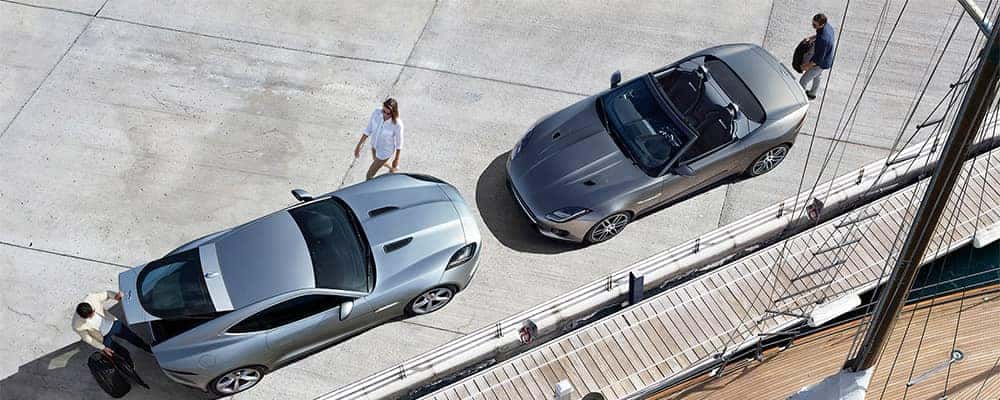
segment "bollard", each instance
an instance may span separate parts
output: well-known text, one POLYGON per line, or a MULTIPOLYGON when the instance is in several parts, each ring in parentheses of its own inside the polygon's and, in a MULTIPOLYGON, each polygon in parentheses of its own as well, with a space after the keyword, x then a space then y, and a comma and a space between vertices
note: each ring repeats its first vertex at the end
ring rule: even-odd
POLYGON ((525 320, 519 330, 519 340, 521 343, 526 345, 531 343, 537 334, 538 329, 536 324, 530 320, 525 320))
POLYGON ((644 276, 636 276, 634 273, 630 272, 629 277, 628 305, 632 305, 636 304, 642 300, 644 296, 644 276))
POLYGON ((806 209, 807 213, 807 217, 813 222, 817 222, 820 217, 824 203, 819 200, 814 198, 812 202, 808 205, 806 209))
POLYGON ((562 380, 555 385, 554 390, 554 394, 553 398, 556 400, 570 400, 573 390, 572 386, 568 380, 562 380))

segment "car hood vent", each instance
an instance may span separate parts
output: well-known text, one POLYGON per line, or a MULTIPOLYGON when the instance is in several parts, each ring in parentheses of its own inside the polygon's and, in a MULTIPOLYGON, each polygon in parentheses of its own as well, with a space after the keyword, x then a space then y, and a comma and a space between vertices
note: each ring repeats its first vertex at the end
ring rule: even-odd
POLYGON ((386 207, 382 207, 374 209, 369 211, 368 214, 370 217, 374 217, 391 212, 392 211, 397 210, 400 208, 396 206, 384 206, 386 207))
POLYGON ((412 237, 407 237, 402 239, 392 242, 383 246, 384 253, 389 253, 397 250, 411 243, 413 239, 412 237))
POLYGON ((587 180, 582 183, 586 186, 593 186, 597 184, 594 180, 590 179, 587 180))
POLYGON ((557 131, 554 131, 556 132, 552 133, 551 137, 553 140, 557 139, 561 136, 561 132, 557 131))

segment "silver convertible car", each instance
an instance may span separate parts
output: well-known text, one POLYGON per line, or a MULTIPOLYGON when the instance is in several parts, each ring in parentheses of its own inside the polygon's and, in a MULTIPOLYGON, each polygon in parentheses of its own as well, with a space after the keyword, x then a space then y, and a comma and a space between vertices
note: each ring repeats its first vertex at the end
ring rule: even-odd
POLYGON ((426 314, 440 309, 469 284, 476 270, 481 247, 480 231, 465 202, 453 186, 427 175, 389 174, 315 198, 300 189, 292 192, 301 203, 242 225, 197 239, 156 260, 119 274, 123 310, 127 326, 151 345, 153 354, 166 375, 177 382, 228 396, 255 386, 263 375, 380 323, 404 316, 426 314))
POLYGON ((788 69, 763 48, 749 44, 733 44, 706 49, 667 66, 619 85, 620 73, 613 74, 610 89, 540 119, 512 149, 507 165, 507 182, 517 202, 543 235, 569 241, 591 243, 603 242, 619 234, 635 217, 660 208, 733 176, 755 177, 771 170, 785 158, 804 121, 808 106, 806 94, 788 69))

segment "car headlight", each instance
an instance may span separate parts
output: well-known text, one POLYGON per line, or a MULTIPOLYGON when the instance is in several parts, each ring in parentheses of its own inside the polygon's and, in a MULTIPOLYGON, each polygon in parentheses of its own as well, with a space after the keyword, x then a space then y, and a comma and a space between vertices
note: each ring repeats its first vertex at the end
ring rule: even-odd
POLYGON ((546 218, 554 222, 560 223, 569 221, 590 212, 592 210, 580 207, 564 207, 564 208, 551 212, 546 215, 546 218))
POLYGON ((467 262, 474 256, 476 247, 476 243, 472 243, 464 246, 455 252, 449 261, 447 265, 446 270, 459 266, 467 262))

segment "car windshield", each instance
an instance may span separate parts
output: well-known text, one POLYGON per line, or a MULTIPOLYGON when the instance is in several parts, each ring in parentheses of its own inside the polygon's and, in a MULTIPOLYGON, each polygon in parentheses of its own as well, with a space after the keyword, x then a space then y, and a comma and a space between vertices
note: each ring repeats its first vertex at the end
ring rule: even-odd
POLYGON ((645 172, 652 177, 658 175, 674 161, 695 138, 689 130, 679 125, 661 105, 646 79, 637 79, 603 96, 601 100, 603 104, 602 108, 606 114, 610 133, 623 148, 624 152, 645 172))
POLYGON ((367 292, 369 288, 369 272, 371 266, 368 247, 356 219, 351 211, 337 199, 331 198, 288 210, 300 229, 308 247, 315 275, 316 286, 322 288, 367 292))
POLYGON ((149 313, 160 318, 172 318, 213 313, 215 309, 210 297, 202 272, 198 248, 168 256, 147 265, 140 274, 137 281, 140 302, 149 313))

